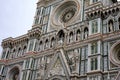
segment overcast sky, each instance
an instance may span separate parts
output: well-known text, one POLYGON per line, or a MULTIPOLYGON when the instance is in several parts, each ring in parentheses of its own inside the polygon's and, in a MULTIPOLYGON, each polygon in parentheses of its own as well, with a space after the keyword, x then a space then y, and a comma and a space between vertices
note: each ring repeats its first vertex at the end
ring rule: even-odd
MULTIPOLYGON (((2 41, 2 40, 9 37, 16 37, 21 35, 27 33, 28 30, 31 29, 31 25, 32 26, 35 13, 36 8, 36 4, 38 0, 6 0, 8 1, 4 0, 0 0, 0 45, 2 41)), ((2 48, 0 46, 0 53, 2 52, 2 48)))
MULTIPOLYGON (((3 39, 10 37, 16 37, 21 35, 27 33, 28 30, 31 29, 31 25, 32 26, 35 13, 36 8, 36 4, 38 0, 6 0, 8 1, 4 0, 0 0, 0 43, 1 43, 3 39)), ((2 49, 0 45, 0 54, 2 51, 2 49)))

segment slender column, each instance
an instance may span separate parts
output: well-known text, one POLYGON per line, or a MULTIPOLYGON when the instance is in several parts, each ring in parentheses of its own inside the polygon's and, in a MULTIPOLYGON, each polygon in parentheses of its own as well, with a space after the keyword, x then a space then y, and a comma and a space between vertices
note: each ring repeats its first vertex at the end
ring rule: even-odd
POLYGON ((32 61, 34 59, 30 58, 29 67, 29 69, 31 69, 32 61))
POLYGON ((101 56, 98 56, 97 60, 98 58, 98 65, 97 63, 98 69, 96 70, 100 70, 101 68, 100 69, 101 65, 100 67, 101 63, 100 65, 101 61, 101 56))
POLYGON ((0 75, 2 75, 2 72, 4 67, 3 64, 0 70, 0 75))
POLYGON ((29 40, 26 52, 30 51, 29 50, 30 42, 30 40, 29 40))
POLYGON ((98 54, 101 54, 101 41, 98 41, 97 44, 98 44, 97 48, 98 50, 98 54))
POLYGON ((36 50, 35 49, 36 44, 37 40, 38 39, 34 39, 34 42, 32 51, 36 50))
POLYGON ((8 54, 9 48, 7 48, 6 51, 4 59, 6 59, 8 54))
POLYGON ((23 71, 25 68, 26 60, 24 60, 23 67, 23 71))
POLYGON ((91 43, 89 43, 88 46, 88 53, 89 51, 88 56, 92 55, 91 54, 91 43))
POLYGON ((26 80, 30 79, 29 78, 30 71, 28 69, 27 73, 26 80))
POLYGON ((102 32, 101 31, 101 20, 102 19, 98 18, 98 24, 97 29, 98 27, 98 33, 102 32))
POLYGON ((85 20, 84 19, 84 0, 81 0, 81 7, 82 5, 81 10, 81 21, 85 20))
POLYGON ((20 80, 22 80, 23 76, 23 72, 21 72, 20 76, 20 80))
POLYGON ((89 35, 93 34, 92 33, 92 21, 89 21, 89 35))
POLYGON ((90 0, 90 4, 94 3, 93 2, 93 0, 90 0))
POLYGON ((91 70, 91 60, 92 59, 88 58, 88 63, 89 67, 87 67, 87 72, 90 72, 91 70))

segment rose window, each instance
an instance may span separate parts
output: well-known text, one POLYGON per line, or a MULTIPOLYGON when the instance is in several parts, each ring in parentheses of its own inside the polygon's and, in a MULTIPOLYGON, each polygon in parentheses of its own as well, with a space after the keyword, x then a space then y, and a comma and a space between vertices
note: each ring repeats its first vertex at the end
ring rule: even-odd
POLYGON ((71 19, 73 19, 71 18, 75 15, 75 11, 77 10, 73 9, 70 9, 66 11, 65 11, 62 16, 61 21, 65 23, 69 21, 71 19))
POLYGON ((71 23, 76 19, 77 19, 80 13, 80 5, 79 1, 75 0, 68 0, 70 1, 65 1, 62 3, 60 3, 62 4, 54 9, 56 10, 54 10, 52 15, 51 16, 52 21, 51 19, 52 22, 52 25, 55 26, 60 26, 64 24, 69 25, 67 24, 71 23))

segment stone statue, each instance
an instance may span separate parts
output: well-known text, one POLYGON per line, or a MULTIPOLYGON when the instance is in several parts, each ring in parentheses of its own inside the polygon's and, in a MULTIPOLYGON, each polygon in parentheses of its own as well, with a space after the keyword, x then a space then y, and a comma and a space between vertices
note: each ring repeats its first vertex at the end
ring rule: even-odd
POLYGON ((15 74, 13 77, 13 80, 19 80, 19 74, 15 74))
POLYGON ((110 21, 109 28, 109 32, 112 32, 113 30, 113 25, 110 21))

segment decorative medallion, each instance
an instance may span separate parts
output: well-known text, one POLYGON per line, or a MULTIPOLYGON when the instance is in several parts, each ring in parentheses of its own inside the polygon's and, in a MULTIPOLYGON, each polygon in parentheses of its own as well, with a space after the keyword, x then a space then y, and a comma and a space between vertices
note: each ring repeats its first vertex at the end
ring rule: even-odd
POLYGON ((56 26, 62 26, 63 24, 67 24, 66 25, 70 23, 76 19, 80 13, 80 2, 76 0, 69 0, 67 1, 63 1, 60 6, 56 7, 51 16, 52 21, 51 19, 53 25, 56 26))
POLYGON ((72 8, 65 10, 65 13, 64 11, 61 17, 61 21, 65 23, 72 19, 73 16, 75 15, 76 9, 72 8))

